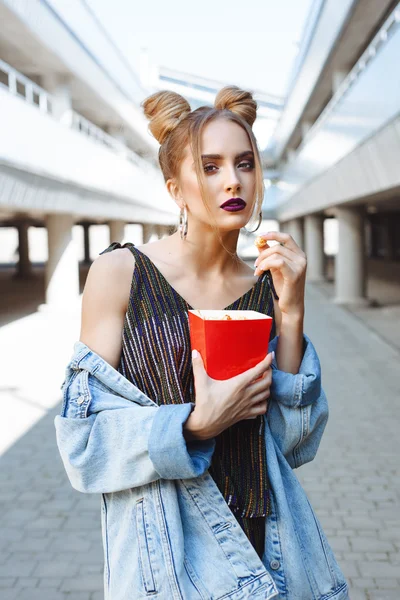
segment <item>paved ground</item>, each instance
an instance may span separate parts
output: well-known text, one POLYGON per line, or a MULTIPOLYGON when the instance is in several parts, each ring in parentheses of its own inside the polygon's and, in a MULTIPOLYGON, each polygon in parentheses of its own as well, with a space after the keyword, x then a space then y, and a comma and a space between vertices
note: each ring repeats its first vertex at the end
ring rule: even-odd
MULTIPOLYGON (((3 455, 0 459, 0 600, 98 600, 102 598, 102 556, 99 497, 80 494, 72 489, 67 479, 56 447, 53 420, 60 408, 60 389, 64 367, 72 351, 72 345, 79 335, 79 313, 77 308, 56 316, 39 313, 12 322, 0 329, 0 357, 2 368, 0 379, 0 398, 3 418, 0 433, 3 455)), ((351 313, 331 303, 325 293, 316 286, 308 286, 306 294, 306 332, 315 344, 322 363, 323 383, 330 405, 330 417, 316 460, 294 471, 305 488, 351 587, 351 600, 400 600, 400 502, 398 448, 397 444, 400 409, 399 351, 384 341, 351 313)))

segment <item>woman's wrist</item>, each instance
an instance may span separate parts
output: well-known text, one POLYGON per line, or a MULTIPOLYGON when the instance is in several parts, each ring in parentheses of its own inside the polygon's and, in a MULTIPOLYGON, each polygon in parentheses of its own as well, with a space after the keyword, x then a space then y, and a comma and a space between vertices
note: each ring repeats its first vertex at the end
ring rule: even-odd
POLYGON ((194 409, 191 413, 186 421, 183 426, 183 435, 186 441, 200 440, 204 440, 208 439, 201 424, 199 417, 198 412, 194 409))
POLYGON ((282 313, 282 318, 280 326, 279 336, 276 353, 276 362, 279 370, 294 374, 297 374, 302 360, 303 352, 303 336, 304 314, 293 315, 286 315, 282 313))
POLYGON ((296 313, 292 313, 290 314, 282 312, 281 315, 281 325, 283 323, 290 327, 290 326, 295 327, 303 326, 304 320, 304 310, 303 310, 296 313))

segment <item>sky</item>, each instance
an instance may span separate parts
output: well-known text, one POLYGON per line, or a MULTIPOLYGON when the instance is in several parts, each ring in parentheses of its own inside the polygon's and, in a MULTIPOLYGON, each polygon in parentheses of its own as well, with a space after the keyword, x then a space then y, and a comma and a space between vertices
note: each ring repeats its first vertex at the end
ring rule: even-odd
POLYGON ((151 62, 158 65, 280 96, 284 96, 288 85, 291 69, 296 56, 307 16, 314 0, 204 0, 198 3, 191 0, 154 0, 137 2, 132 0, 82 0, 90 6, 132 66, 139 73, 140 48, 147 48, 151 62))

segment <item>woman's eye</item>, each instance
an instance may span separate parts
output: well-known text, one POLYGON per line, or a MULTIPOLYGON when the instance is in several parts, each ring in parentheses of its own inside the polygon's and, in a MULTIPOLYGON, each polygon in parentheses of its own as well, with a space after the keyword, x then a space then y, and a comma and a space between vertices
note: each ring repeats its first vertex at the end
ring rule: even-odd
MULTIPOLYGON (((240 168, 247 168, 251 169, 254 168, 254 163, 251 161, 244 161, 238 164, 239 169, 240 168)), ((213 172, 214 167, 216 169, 217 169, 216 165, 208 164, 210 165, 205 165, 204 168, 205 172, 213 172)))

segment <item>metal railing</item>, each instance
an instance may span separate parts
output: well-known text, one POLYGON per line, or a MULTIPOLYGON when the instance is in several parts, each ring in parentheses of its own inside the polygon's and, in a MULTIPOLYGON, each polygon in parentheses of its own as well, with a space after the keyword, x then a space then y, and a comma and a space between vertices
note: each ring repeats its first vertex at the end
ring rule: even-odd
POLYGON ((101 143, 119 155, 129 160, 141 169, 148 170, 151 168, 147 161, 138 155, 122 142, 106 132, 78 113, 74 111, 71 111, 72 115, 71 122, 71 128, 80 132, 101 143))
POLYGON ((24 99, 29 103, 37 106, 42 112, 51 114, 52 110, 51 97, 45 90, 23 75, 14 69, 9 65, 0 59, 0 85, 7 88, 10 93, 24 99))
POLYGON ((400 27, 400 1, 399 3, 382 25, 360 57, 340 84, 329 102, 322 111, 307 133, 306 133, 301 142, 294 152, 292 158, 293 160, 319 131, 342 99, 356 82, 364 71, 377 56, 383 47, 400 27))
MULTIPOLYGON (((54 119, 53 108, 56 101, 48 92, 6 63, 0 59, 0 87, 4 87, 12 94, 22 99, 35 106, 42 112, 51 115, 54 119)), ((64 115, 60 121, 63 125, 75 130, 89 137, 93 140, 105 146, 120 156, 125 158, 143 170, 148 171, 152 170, 151 165, 122 142, 106 132, 78 113, 73 110, 64 115)))

